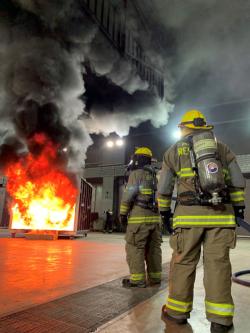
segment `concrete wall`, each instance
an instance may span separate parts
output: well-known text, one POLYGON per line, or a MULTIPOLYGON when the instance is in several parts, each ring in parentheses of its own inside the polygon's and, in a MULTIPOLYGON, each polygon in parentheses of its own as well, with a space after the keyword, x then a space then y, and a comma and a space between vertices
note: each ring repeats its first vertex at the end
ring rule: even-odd
MULTIPOLYGON (((246 203, 245 215, 245 219, 250 225, 250 179, 247 179, 246 182, 247 187, 246 188, 246 198, 245 205, 246 203)), ((245 230, 242 228, 238 228, 237 231, 238 235, 241 235, 250 236, 250 233, 249 233, 245 230)))
POLYGON ((99 214, 99 217, 102 213, 102 198, 103 188, 102 184, 96 184, 98 185, 93 185, 92 203, 91 207, 91 211, 99 214))

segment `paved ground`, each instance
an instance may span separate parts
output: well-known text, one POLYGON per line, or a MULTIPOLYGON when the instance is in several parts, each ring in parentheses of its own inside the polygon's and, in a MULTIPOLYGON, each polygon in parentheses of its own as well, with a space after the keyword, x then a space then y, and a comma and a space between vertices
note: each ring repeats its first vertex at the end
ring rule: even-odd
MULTIPOLYGON (((166 291, 161 291, 156 295, 142 304, 138 305, 127 313, 99 328, 98 332, 105 333, 142 333, 210 333, 210 325, 205 318, 204 305, 203 274, 203 268, 200 262, 197 271, 195 287, 194 309, 193 309, 189 325, 179 326, 170 323, 166 326, 160 319, 161 308, 166 300, 166 291)), ((249 288, 233 283, 233 293, 236 309, 234 322, 235 328, 229 332, 240 333, 246 333, 250 332, 250 288, 249 288)), ((231 257, 234 272, 245 269, 250 269, 250 239, 246 240, 240 239, 236 250, 231 251, 231 257)))
MULTIPOLYGON (((0 238, 0 316, 8 314, 67 295, 80 291, 111 281, 128 274, 128 270, 125 258, 124 244, 123 235, 113 234, 99 234, 94 233, 85 238, 78 240, 68 240, 46 241, 27 240, 22 238, 13 239, 9 238, 0 238)), ((164 263, 170 258, 170 252, 166 251, 167 245, 167 240, 164 241, 164 263)))
MULTIPOLYGON (((39 304, 48 312, 46 303, 64 296, 76 293, 82 297, 84 291, 94 300, 98 299, 93 290, 100 290, 100 285, 105 284, 107 288, 107 298, 112 300, 112 283, 116 283, 116 290, 119 294, 119 280, 129 273, 125 262, 124 243, 122 235, 112 234, 103 235, 94 233, 81 240, 31 241, 23 239, 9 239, 0 237, 0 317, 25 309, 34 314, 39 304), (107 282, 117 280, 110 284, 107 282)), ((138 300, 142 303, 135 306, 138 302, 130 303, 121 292, 119 303, 122 307, 122 312, 117 311, 112 319, 109 315, 104 318, 100 311, 100 321, 92 327, 99 327, 98 331, 105 333, 123 333, 127 332, 136 333, 156 333, 160 332, 177 333, 209 333, 209 326, 205 319, 203 302, 204 296, 202 284, 202 265, 200 264, 197 273, 195 292, 195 305, 189 325, 179 330, 174 325, 166 327, 160 320, 160 309, 166 298, 166 291, 160 290, 156 293, 150 294, 138 300), (132 303, 133 308, 127 306, 132 303)), ((250 288, 234 284, 233 292, 236 305, 235 328, 234 333, 250 333, 250 288)), ((250 269, 250 239, 248 240, 239 240, 237 249, 232 251, 233 270, 250 269)), ((1 320, 0 333, 6 333, 32 332, 36 333, 45 332, 56 332, 56 330, 40 330, 38 325, 34 328, 37 316, 33 321, 25 321, 31 326, 26 330, 19 326, 13 330, 4 328, 3 323, 7 318, 1 320)), ((54 327, 60 326, 64 329, 59 332, 70 332, 74 333, 91 331, 76 328, 72 330, 66 325, 56 322, 54 327)), ((164 262, 169 261, 171 253, 166 238, 163 244, 164 262)), ((91 302, 85 299, 86 311, 91 313, 91 302)), ((27 311, 23 312, 8 318, 21 318, 27 311)), ((62 304, 60 299, 49 304, 62 304)), ((102 301, 100 304, 102 308, 108 304, 102 301)), ((62 310, 62 306, 58 305, 58 311, 62 310)), ((76 296, 69 296, 71 300, 76 296)), ((53 305, 55 311, 57 306, 53 305)), ((84 323, 84 312, 82 318, 84 323)), ((99 311, 97 307, 94 311, 99 311)))

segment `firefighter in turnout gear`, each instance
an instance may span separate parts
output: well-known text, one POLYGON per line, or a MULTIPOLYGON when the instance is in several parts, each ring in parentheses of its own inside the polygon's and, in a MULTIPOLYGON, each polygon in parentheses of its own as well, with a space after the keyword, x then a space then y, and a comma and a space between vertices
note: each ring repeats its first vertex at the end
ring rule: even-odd
POLYGON ((169 293, 166 304, 162 307, 162 317, 164 321, 171 320, 179 324, 186 324, 192 310, 193 300, 193 291, 197 264, 200 258, 201 246, 203 246, 204 284, 206 296, 205 301, 206 316, 211 323, 211 332, 228 332, 233 325, 234 305, 231 293, 231 265, 229 255, 229 250, 235 248, 236 236, 236 216, 244 216, 244 195, 245 181, 236 160, 235 156, 225 144, 217 142, 212 131, 213 127, 206 124, 206 120, 203 114, 197 110, 190 110, 183 117, 179 126, 182 138, 174 145, 168 149, 164 155, 162 168, 158 186, 158 205, 165 224, 170 225, 170 206, 174 185, 177 185, 177 200, 171 227, 174 231, 170 237, 170 245, 173 251, 170 267, 169 286, 169 293))
POLYGON ((129 166, 130 172, 129 178, 123 194, 120 209, 120 215, 122 224, 127 224, 126 234, 125 238, 126 242, 126 255, 130 273, 130 279, 124 279, 122 283, 125 288, 136 287, 146 287, 146 282, 145 261, 147 268, 147 277, 150 284, 160 284, 161 280, 162 263, 161 246, 161 237, 160 216, 155 202, 155 198, 157 187, 155 170, 151 165, 152 153, 150 149, 146 147, 141 147, 136 149, 129 166))

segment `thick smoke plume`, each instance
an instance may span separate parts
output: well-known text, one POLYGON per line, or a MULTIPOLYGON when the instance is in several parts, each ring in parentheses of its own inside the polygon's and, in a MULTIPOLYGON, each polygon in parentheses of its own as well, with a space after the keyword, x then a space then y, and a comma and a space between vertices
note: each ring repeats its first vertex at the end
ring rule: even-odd
POLYGON ((167 122, 168 105, 154 97, 148 98, 141 104, 142 98, 137 98, 137 91, 147 91, 148 85, 136 75, 131 64, 120 57, 97 27, 89 18, 82 7, 82 1, 74 0, 2 0, 0 6, 0 141, 0 155, 2 162, 28 151, 27 143, 28 139, 38 132, 44 132, 68 155, 68 169, 76 171, 82 166, 87 148, 92 142, 89 134, 94 132, 108 134, 111 130, 123 135, 128 134, 129 126, 137 126, 140 122, 150 119, 157 119, 152 121, 155 126, 159 126, 167 122), (103 76, 133 96, 134 103, 124 101, 120 104, 114 105, 110 108, 103 108, 97 102, 89 111, 88 118, 82 116, 85 112, 85 105, 82 97, 85 91, 83 77, 86 61, 97 75, 103 76), (103 126, 103 118, 108 119, 109 126, 103 126), (124 123, 121 127, 119 119, 124 123))
POLYGON ((165 64, 174 81, 176 101, 181 101, 183 105, 211 105, 221 102, 244 98, 249 98, 249 90, 250 62, 249 58, 250 46, 249 32, 250 26, 250 3, 246 0, 232 1, 222 0, 218 1, 214 0, 153 0, 144 0, 143 5, 144 11, 157 32, 161 46, 161 52, 166 60, 165 64))

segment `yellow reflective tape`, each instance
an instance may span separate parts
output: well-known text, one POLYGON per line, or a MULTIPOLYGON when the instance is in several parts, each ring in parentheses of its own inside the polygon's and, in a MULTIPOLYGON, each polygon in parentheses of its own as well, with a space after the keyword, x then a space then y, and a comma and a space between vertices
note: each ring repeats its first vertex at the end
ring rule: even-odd
POLYGON ((175 227, 179 225, 207 225, 205 226, 214 225, 230 225, 234 226, 235 224, 235 216, 233 215, 225 215, 223 216, 183 216, 175 217, 173 220, 173 226, 175 227))
POLYGON ((234 196, 237 195, 235 196, 239 195, 243 195, 246 193, 243 191, 238 191, 236 192, 230 192, 231 197, 232 196, 234 196))
POLYGON ((130 218, 135 219, 141 219, 139 218, 149 219, 156 218, 156 219, 160 217, 160 215, 153 215, 145 216, 141 215, 139 216, 132 216, 134 215, 130 216, 130 218))
POLYGON ((237 202, 244 201, 245 199, 245 195, 244 191, 239 191, 235 192, 231 192, 230 194, 230 197, 232 202, 237 202))
POLYGON ((225 180, 230 180, 230 175, 228 170, 226 169, 224 169, 222 170, 225 180))
POLYGON ((128 224, 135 224, 150 223, 160 223, 160 220, 136 220, 134 221, 128 220, 128 224))
POLYGON ((182 178, 189 177, 193 177, 194 175, 194 173, 189 173, 191 174, 184 174, 183 176, 183 174, 179 177, 182 178))
POLYGON ((162 272, 149 272, 149 276, 153 278, 160 278, 162 274, 162 272))
POLYGON ((130 275, 136 278, 140 277, 144 277, 145 275, 145 273, 133 273, 130 275))
POLYGON ((230 304, 214 303, 210 303, 212 302, 205 301, 206 307, 206 311, 209 313, 211 313, 223 316, 233 316, 234 314, 234 305, 230 304))
POLYGON ((164 201, 162 202, 167 201, 171 200, 167 198, 166 199, 162 198, 157 198, 158 201, 164 201))
POLYGON ((180 171, 177 172, 177 174, 186 173, 193 171, 193 169, 191 168, 181 168, 180 171))
POLYGON ((169 301, 172 303, 185 306, 188 306, 193 304, 193 302, 186 302, 180 301, 170 298, 168 298, 168 302, 169 301))
POLYGON ((129 218, 128 223, 141 223, 139 222, 146 223, 154 223, 152 222, 158 223, 159 222, 160 224, 160 220, 142 220, 144 219, 138 220, 130 220, 129 218))
POLYGON ((207 310, 209 309, 205 310, 210 313, 219 315, 224 316, 233 316, 234 314, 234 312, 230 312, 226 313, 220 311, 212 310, 207 310))
POLYGON ((152 216, 151 218, 147 218, 142 216, 140 217, 135 218, 133 217, 129 217, 130 220, 136 220, 134 221, 143 219, 146 220, 160 220, 160 216, 155 216, 157 217, 152 216))
POLYGON ((160 221, 160 217, 156 218, 148 219, 146 219, 142 217, 138 219, 129 218, 129 221, 136 221, 134 222, 142 220, 146 221, 150 221, 148 222, 153 221, 160 221))
POLYGON ((243 197, 235 199, 231 198, 231 202, 238 202, 245 201, 245 199, 246 198, 243 197))
POLYGON ((181 168, 183 169, 179 169, 181 170, 177 172, 177 174, 180 178, 191 177, 195 176, 195 174, 192 168, 181 168))
POLYGON ((134 219, 139 219, 143 218, 146 219, 150 219, 155 218, 156 219, 161 217, 158 215, 154 216, 156 215, 151 215, 153 216, 132 216, 129 218, 134 219))
POLYGON ((190 310, 182 308, 180 308, 167 304, 166 303, 166 307, 173 310, 177 310, 176 311, 185 313, 190 311, 190 310))
POLYGON ((190 220, 195 219, 226 219, 230 218, 234 219, 234 215, 213 215, 209 216, 205 215, 207 216, 201 215, 202 216, 198 215, 200 216, 196 215, 195 215, 193 216, 178 216, 174 218, 174 221, 178 219, 186 219, 190 220))
POLYGON ((170 199, 166 200, 159 200, 158 198, 158 206, 161 207, 166 207, 167 208, 171 206, 171 200, 170 199))
POLYGON ((225 308, 234 309, 234 305, 233 304, 229 304, 225 303, 226 304, 222 303, 214 303, 207 301, 205 301, 205 305, 206 304, 213 307, 214 305, 214 307, 218 307, 225 308))
POLYGON ((180 222, 175 222, 174 221, 173 226, 182 225, 189 225, 191 226, 195 224, 200 225, 208 225, 206 226, 213 225, 233 225, 233 226, 235 225, 235 221, 225 222, 218 221, 210 222, 197 221, 192 223, 190 220, 190 222, 186 222, 178 221, 180 222))
POLYGON ((132 274, 130 275, 131 279, 131 280, 136 281, 144 280, 145 278, 145 273, 139 273, 137 274, 132 274))

